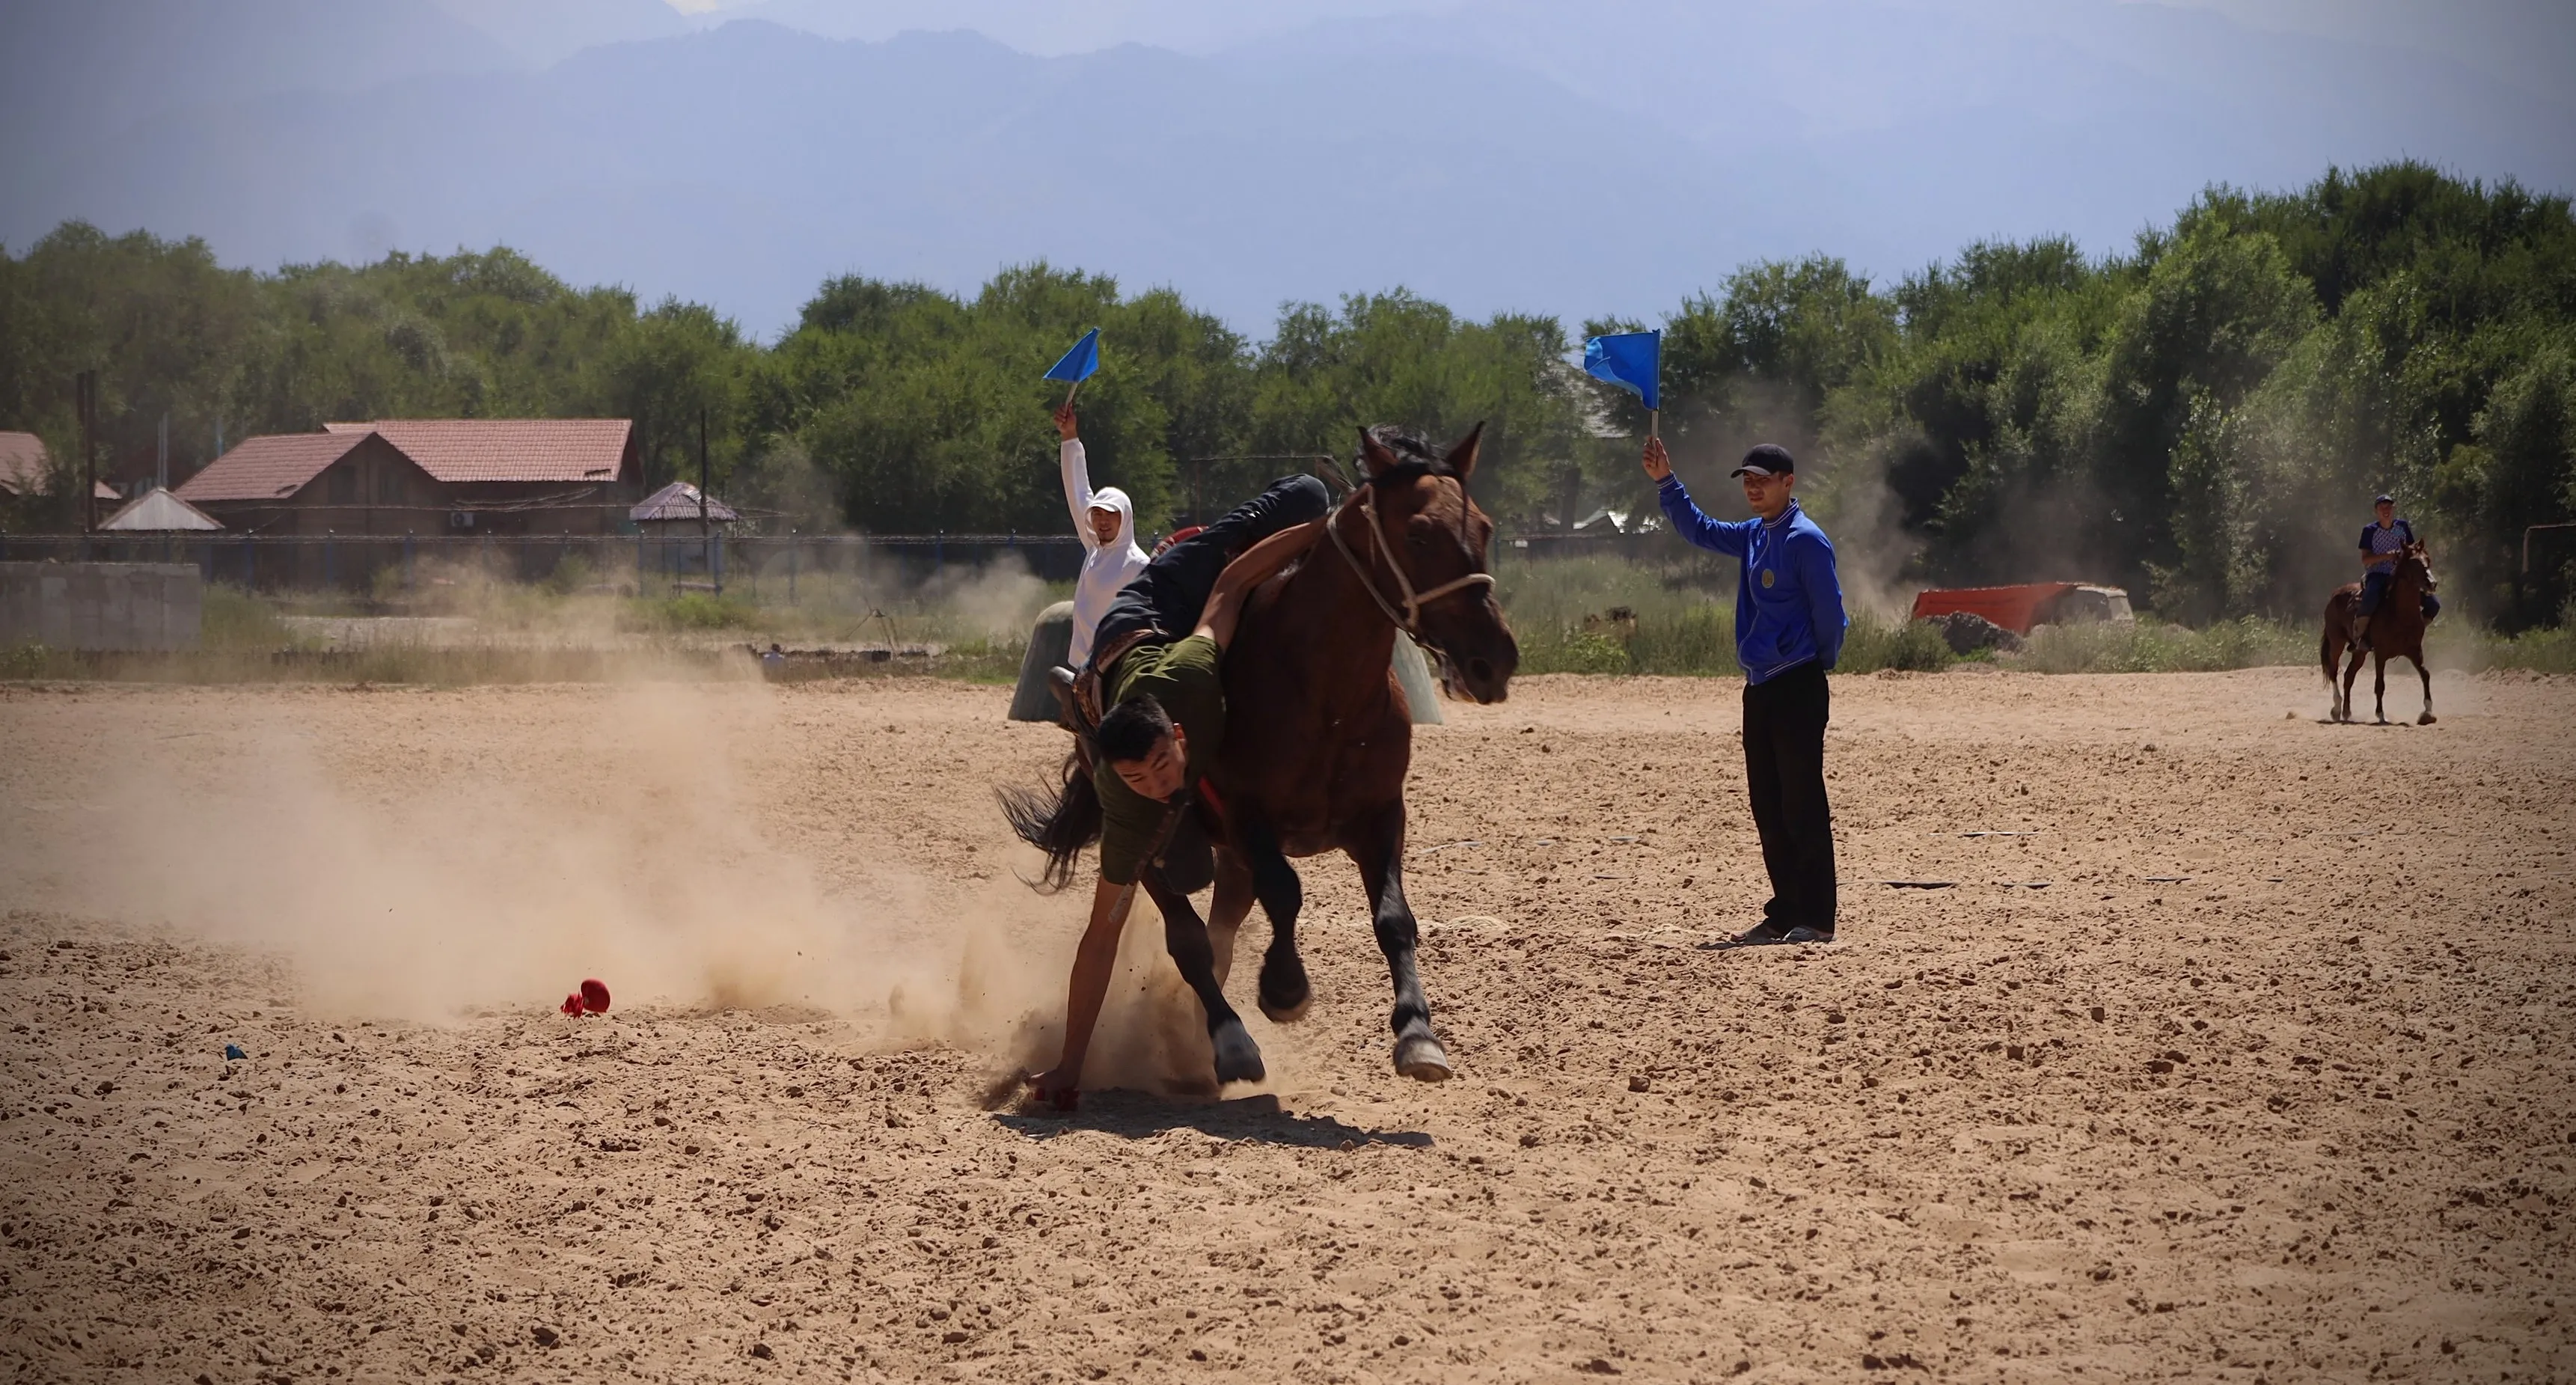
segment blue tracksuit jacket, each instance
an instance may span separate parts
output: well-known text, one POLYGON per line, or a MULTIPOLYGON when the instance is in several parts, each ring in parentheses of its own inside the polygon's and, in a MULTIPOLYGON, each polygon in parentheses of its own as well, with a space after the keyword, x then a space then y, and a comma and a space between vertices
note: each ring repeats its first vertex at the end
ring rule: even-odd
POLYGON ((1660 506, 1679 534, 1694 545, 1739 558, 1742 564, 1735 623, 1738 654, 1750 684, 1757 685, 1813 659, 1829 670, 1837 661, 1847 628, 1832 544, 1793 500, 1780 518, 1767 524, 1758 517, 1738 522, 1713 521, 1694 504, 1677 476, 1668 476, 1659 487, 1660 506))

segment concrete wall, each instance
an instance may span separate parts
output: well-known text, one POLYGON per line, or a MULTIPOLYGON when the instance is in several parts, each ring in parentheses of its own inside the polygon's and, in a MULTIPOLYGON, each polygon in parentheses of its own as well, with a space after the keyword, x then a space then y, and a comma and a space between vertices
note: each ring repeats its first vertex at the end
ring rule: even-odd
POLYGON ((199 647, 204 583, 194 565, 147 564, 0 562, 0 648, 36 644, 56 649, 135 651, 187 650, 199 647))

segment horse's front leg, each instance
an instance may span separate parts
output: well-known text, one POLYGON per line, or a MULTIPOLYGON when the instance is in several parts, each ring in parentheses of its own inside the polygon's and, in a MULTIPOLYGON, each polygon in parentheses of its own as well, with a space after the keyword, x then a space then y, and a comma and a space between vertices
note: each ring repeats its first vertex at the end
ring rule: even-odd
POLYGON ((1228 984, 1241 923, 1247 917, 1254 899, 1250 873, 1239 850, 1229 845, 1216 848, 1214 882, 1208 930, 1213 958, 1213 974, 1220 988, 1228 984))
POLYGON ((1274 1022, 1285 1023, 1303 1019, 1309 1008, 1312 989, 1297 946, 1296 927, 1302 907, 1302 884, 1268 824, 1248 813, 1239 828, 1249 889, 1258 898, 1273 927, 1258 981, 1258 1000, 1263 1013, 1274 1022))
POLYGON ((1399 1073, 1426 1081, 1443 1081, 1452 1075, 1450 1064, 1431 1027, 1429 1007, 1417 974, 1418 929, 1402 889, 1401 870, 1405 823, 1405 808, 1399 799, 1358 831, 1347 851, 1361 871, 1372 906, 1375 934, 1390 967, 1395 998, 1391 1021, 1395 1033, 1394 1062, 1399 1073))
POLYGON ((1144 876, 1145 888, 1165 917, 1167 951, 1184 979, 1201 1001, 1214 1051, 1215 1074, 1219 1083, 1261 1081, 1266 1074, 1261 1055, 1236 1012, 1230 1007, 1214 974, 1213 953, 1207 929, 1186 896, 1165 888, 1150 868, 1144 876))
POLYGON ((2434 724, 2436 720, 2431 707, 2431 686, 2429 669, 2420 656, 2410 656, 2417 667, 2423 688, 2423 707, 2416 724, 2423 725, 2434 724))

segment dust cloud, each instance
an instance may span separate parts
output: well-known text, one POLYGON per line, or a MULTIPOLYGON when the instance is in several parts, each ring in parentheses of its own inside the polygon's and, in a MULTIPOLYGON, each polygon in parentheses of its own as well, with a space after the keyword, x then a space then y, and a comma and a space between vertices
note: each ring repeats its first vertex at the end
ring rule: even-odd
MULTIPOLYGON (((80 770, 35 783, 0 775, 0 894, 12 908, 62 914, 274 956, 288 965, 295 1002, 320 1015, 442 1023, 557 1002, 585 976, 607 980, 617 1005, 790 1011, 839 1018, 877 1045, 948 1044, 1015 1068, 1052 1061, 1078 917, 1066 903, 1037 899, 1009 875, 957 880, 898 865, 885 821, 857 823, 837 840, 787 841, 766 831, 761 767, 787 736, 766 689, 644 684, 599 691, 590 716, 463 738, 426 731, 428 694, 201 695, 207 715, 122 723, 71 748, 80 770)), ((1093 1066, 1094 1084, 1174 1089, 1207 1065, 1197 1008, 1161 956, 1161 928, 1131 926, 1117 995, 1093 1066)))

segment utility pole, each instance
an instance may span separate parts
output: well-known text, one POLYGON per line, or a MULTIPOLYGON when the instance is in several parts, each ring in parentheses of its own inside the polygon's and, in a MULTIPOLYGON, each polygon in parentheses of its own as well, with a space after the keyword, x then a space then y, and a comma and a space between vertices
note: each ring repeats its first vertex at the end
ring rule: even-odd
POLYGON ((76 374, 76 408, 82 433, 83 468, 79 499, 80 533, 87 534, 94 528, 95 454, 95 430, 97 406, 97 371, 91 370, 76 374))
POLYGON ((702 559, 705 563, 710 583, 720 595, 722 586, 716 574, 708 509, 708 489, 710 482, 709 449, 708 443, 709 417, 707 406, 701 405, 698 435, 700 471, 698 503, 702 542, 702 559))

